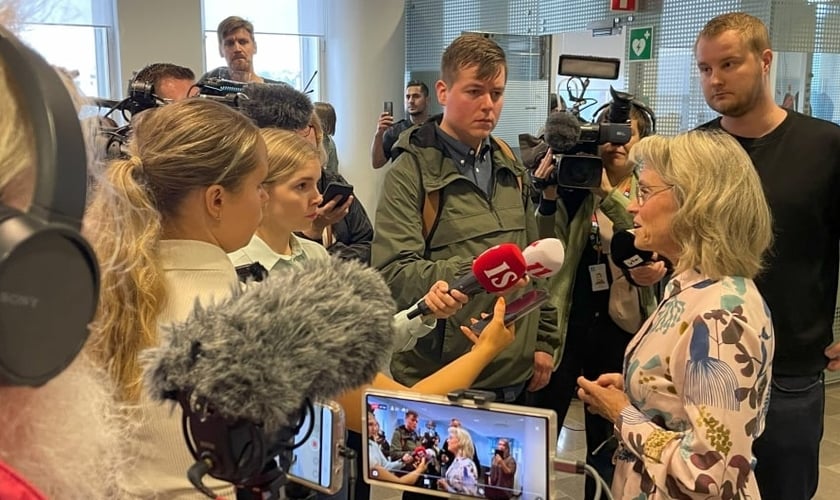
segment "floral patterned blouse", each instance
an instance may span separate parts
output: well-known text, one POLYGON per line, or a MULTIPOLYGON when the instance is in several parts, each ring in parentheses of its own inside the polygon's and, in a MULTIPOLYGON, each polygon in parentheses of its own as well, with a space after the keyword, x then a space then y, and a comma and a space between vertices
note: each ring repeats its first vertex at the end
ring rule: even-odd
POLYGON ((760 499, 753 471, 756 463, 751 451, 753 440, 761 434, 768 405, 774 342, 770 312, 752 280, 740 277, 728 277, 715 281, 695 271, 688 271, 675 276, 666 287, 665 298, 629 344, 625 354, 624 385, 631 404, 623 409, 615 426, 620 445, 614 458, 616 466, 612 489, 616 499, 648 500, 672 498, 681 499, 760 499))

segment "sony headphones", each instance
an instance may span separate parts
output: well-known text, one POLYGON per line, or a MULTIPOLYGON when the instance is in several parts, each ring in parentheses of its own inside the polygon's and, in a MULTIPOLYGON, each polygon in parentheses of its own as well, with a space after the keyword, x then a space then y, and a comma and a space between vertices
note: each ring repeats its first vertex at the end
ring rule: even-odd
POLYGON ((100 281, 95 253, 79 232, 85 205, 87 174, 87 158, 79 119, 69 93, 56 72, 36 53, 24 45, 0 26, 0 55, 6 67, 13 71, 15 88, 21 109, 29 114, 36 151, 36 170, 37 182, 31 207, 26 214, 0 203, 0 385, 40 386, 58 374, 74 360, 88 338, 88 325, 96 311, 100 281))

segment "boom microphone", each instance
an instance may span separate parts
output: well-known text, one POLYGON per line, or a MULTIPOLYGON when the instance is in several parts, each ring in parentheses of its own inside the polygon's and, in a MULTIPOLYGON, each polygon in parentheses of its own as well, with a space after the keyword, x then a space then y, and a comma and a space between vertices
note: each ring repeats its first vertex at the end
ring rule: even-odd
POLYGON ((288 465, 292 440, 308 400, 328 399, 371 381, 389 357, 393 336, 392 318, 396 308, 389 289, 378 272, 359 263, 333 259, 327 262, 305 261, 300 268, 270 275, 264 282, 252 284, 247 290, 213 307, 198 307, 187 321, 169 328, 162 346, 144 351, 146 386, 154 400, 175 399, 182 405, 187 443, 197 461, 188 474, 193 484, 202 489, 200 478, 205 474, 238 485, 260 485, 268 463, 273 485, 285 477, 272 458, 280 454, 281 466, 288 465))
POLYGON ((624 271, 652 262, 653 258, 653 252, 637 249, 634 244, 635 236, 633 230, 622 230, 614 233, 612 239, 610 247, 611 256, 615 264, 624 271))
POLYGON ((530 276, 537 278, 547 278, 552 276, 560 270, 565 260, 565 246, 559 239, 553 238, 546 238, 535 241, 523 250, 523 255, 526 262, 526 273, 530 276))
MULTIPOLYGON (((486 250, 476 258, 472 264, 471 272, 450 284, 450 291, 457 290, 468 296, 472 296, 482 291, 497 293, 506 290, 516 284, 524 275, 526 271, 526 262, 522 252, 514 243, 504 243, 490 248, 486 250)), ((430 313, 430 309, 424 300, 420 300, 408 314, 409 319, 430 313)))
POLYGON ((309 97, 287 84, 248 83, 242 90, 250 99, 240 102, 239 106, 240 110, 254 121, 259 128, 274 127, 294 131, 306 128, 309 124, 313 110, 313 105, 309 97))
POLYGON ((546 121, 543 134, 546 142, 551 148, 553 153, 565 153, 572 149, 580 139, 581 127, 579 120, 571 113, 560 111, 549 113, 546 121))
POLYGON ((208 398, 218 412, 231 419, 241 419, 263 424, 268 431, 294 423, 293 415, 305 399, 328 399, 370 381, 387 360, 393 334, 392 321, 396 308, 389 289, 377 271, 357 263, 333 259, 326 262, 304 262, 299 268, 272 274, 261 283, 250 286, 242 293, 214 307, 198 307, 187 321, 169 328, 168 341, 160 347, 149 349, 143 356, 148 362, 145 377, 147 386, 153 397, 163 400, 174 392, 191 391, 195 396, 208 398))

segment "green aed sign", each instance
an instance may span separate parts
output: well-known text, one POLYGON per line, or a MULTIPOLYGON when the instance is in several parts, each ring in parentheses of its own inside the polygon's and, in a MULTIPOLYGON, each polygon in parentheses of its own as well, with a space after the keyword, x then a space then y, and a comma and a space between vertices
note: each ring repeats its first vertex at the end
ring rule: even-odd
POLYGON ((653 27, 644 27, 642 28, 634 28, 630 30, 629 51, 629 61, 646 61, 652 59, 653 31, 653 27))

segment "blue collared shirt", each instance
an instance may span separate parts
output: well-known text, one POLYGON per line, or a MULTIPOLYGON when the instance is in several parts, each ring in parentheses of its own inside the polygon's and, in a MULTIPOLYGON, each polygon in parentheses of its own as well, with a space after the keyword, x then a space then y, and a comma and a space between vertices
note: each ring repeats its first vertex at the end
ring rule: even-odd
POLYGON ((448 134, 436 123, 436 131, 443 145, 443 152, 445 156, 453 160, 461 174, 483 191, 487 197, 491 196, 493 179, 491 147, 489 136, 483 140, 478 151, 448 134))

